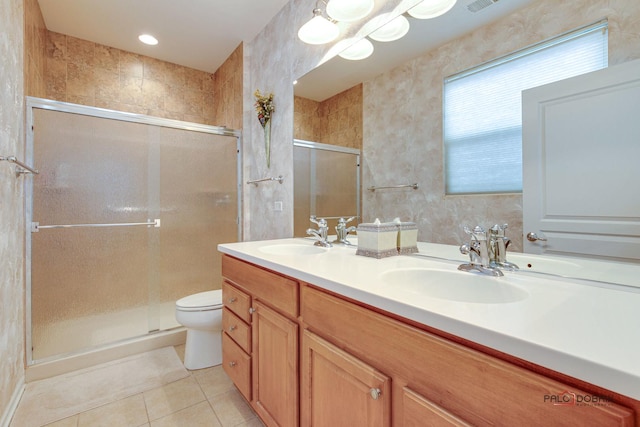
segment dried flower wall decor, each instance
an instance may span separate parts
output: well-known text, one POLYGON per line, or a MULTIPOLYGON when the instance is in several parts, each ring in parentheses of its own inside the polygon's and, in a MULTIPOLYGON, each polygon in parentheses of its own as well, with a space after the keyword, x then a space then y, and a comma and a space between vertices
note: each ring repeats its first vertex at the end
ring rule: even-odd
POLYGON ((274 112, 275 108, 273 100, 275 94, 271 93, 265 95, 261 94, 260 90, 256 90, 254 94, 256 99, 255 106, 259 121, 264 131, 265 148, 267 167, 270 168, 270 147, 271 123, 272 113, 274 112))

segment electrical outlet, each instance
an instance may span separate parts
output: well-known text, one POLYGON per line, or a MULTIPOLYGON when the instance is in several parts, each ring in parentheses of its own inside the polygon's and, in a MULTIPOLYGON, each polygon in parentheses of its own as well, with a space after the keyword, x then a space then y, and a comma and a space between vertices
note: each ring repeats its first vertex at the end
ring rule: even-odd
POLYGON ((274 211, 283 211, 283 202, 281 201, 275 201, 274 206, 274 211))

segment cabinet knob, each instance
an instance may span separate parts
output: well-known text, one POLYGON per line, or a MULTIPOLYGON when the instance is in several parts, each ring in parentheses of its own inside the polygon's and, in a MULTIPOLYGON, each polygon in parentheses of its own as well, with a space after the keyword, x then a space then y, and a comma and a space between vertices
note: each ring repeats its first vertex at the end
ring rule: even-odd
POLYGON ((232 332, 237 329, 237 326, 235 325, 231 325, 228 329, 229 332, 232 332))
POLYGON ((231 304, 237 301, 237 297, 233 297, 229 298, 228 302, 231 304))
POLYGON ((231 367, 235 367, 237 364, 238 363, 234 361, 230 361, 232 362, 229 362, 229 366, 231 367))
POLYGON ((371 388, 370 391, 371 398, 374 400, 378 400, 380 397, 382 393, 382 391, 378 388, 371 388))
POLYGON ((250 307, 249 310, 249 314, 251 314, 255 313, 256 309, 252 307, 250 307))

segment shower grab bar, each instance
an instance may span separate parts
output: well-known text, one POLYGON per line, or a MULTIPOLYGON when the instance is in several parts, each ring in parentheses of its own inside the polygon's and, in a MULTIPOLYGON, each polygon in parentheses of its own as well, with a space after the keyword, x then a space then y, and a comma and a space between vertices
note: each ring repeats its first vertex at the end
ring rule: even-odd
POLYGON ((418 189, 418 184, 416 183, 412 183, 414 184, 408 184, 389 186, 372 186, 368 188, 369 191, 373 191, 381 189, 390 189, 409 188, 418 189))
POLYGON ((31 232, 35 233, 42 229, 70 228, 89 227, 115 227, 138 226, 153 226, 158 229, 161 225, 161 219, 154 219, 153 221, 149 220, 148 222, 132 223, 110 223, 88 224, 79 224, 57 225, 41 225, 37 222, 32 222, 31 232))
POLYGON ((38 170, 31 167, 18 160, 15 156, 7 156, 9 157, 0 156, 0 161, 8 161, 17 165, 20 169, 16 169, 16 174, 18 175, 28 173, 35 174, 39 174, 38 170))
POLYGON ((284 179, 285 178, 281 175, 277 176, 279 177, 267 177, 259 179, 247 181, 247 184, 253 184, 257 186, 259 182, 270 181, 278 181, 281 185, 284 179))

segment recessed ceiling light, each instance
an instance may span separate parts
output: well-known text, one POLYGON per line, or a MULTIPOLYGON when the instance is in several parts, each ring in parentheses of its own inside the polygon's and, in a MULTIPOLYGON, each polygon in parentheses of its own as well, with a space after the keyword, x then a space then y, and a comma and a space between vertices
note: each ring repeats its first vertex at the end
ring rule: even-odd
POLYGON ((141 42, 146 44, 149 45, 156 45, 158 44, 158 40, 154 37, 151 35, 147 34, 143 34, 138 37, 141 42))

